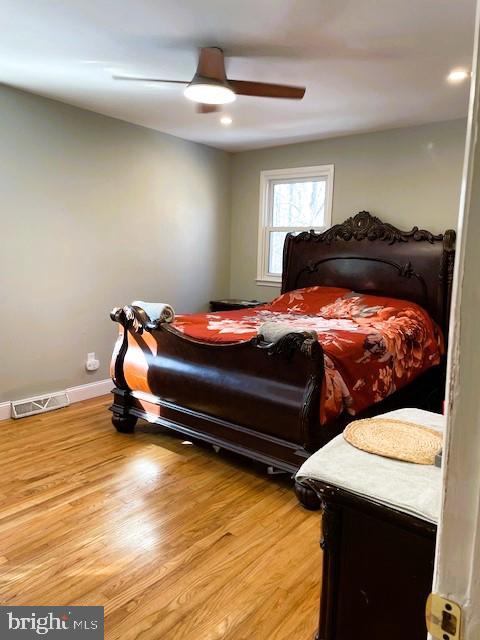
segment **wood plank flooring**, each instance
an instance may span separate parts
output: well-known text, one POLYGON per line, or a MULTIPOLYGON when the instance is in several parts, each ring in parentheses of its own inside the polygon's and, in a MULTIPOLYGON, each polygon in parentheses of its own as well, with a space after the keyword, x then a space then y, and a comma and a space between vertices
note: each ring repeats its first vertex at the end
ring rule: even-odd
POLYGON ((287 480, 268 477, 263 469, 227 454, 217 455, 207 447, 187 444, 163 429, 140 422, 134 436, 117 434, 110 423, 109 396, 79 403, 62 410, 17 421, 0 421, 0 603, 35 605, 91 604, 104 606, 107 640, 312 640, 317 626, 321 565, 319 544, 320 515, 300 508, 287 480))

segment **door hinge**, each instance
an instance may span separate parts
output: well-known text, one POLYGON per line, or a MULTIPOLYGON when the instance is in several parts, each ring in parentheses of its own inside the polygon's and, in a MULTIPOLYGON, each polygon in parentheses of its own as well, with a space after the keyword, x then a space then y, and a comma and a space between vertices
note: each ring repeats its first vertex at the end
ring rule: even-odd
POLYGON ((459 640, 460 638, 462 611, 461 607, 456 603, 432 592, 427 599, 426 612, 426 620, 428 632, 431 634, 434 640, 459 640))

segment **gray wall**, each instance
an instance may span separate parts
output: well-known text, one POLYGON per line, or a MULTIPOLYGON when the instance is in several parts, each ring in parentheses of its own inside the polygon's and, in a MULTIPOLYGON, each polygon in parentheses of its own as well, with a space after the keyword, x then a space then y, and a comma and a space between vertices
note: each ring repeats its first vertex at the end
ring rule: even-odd
POLYGON ((333 219, 335 223, 364 208, 405 229, 415 224, 437 231, 456 226, 465 129, 464 120, 239 153, 229 154, 0 85, 0 176, 2 248, 0 255, 0 293, 3 305, 0 322, 0 402, 108 378, 108 365, 117 329, 107 316, 111 307, 138 298, 170 301, 180 313, 204 309, 212 297, 231 295, 271 299, 278 289, 255 285, 260 170, 330 163, 335 165, 333 219), (102 363, 99 371, 91 375, 84 370, 86 352, 95 350, 102 363))
POLYGON ((106 378, 116 329, 107 316, 111 307, 139 298, 170 301, 178 311, 189 312, 204 308, 211 297, 228 294, 229 258, 230 154, 8 88, 0 86, 0 208, 2 247, 0 253, 0 294, 2 300, 0 326, 0 402, 106 378), (90 375, 83 369, 86 352, 95 351, 102 362, 99 372, 90 375))
POLYGON ((366 210, 402 228, 408 229, 416 225, 438 232, 456 226, 458 211, 466 123, 463 119, 435 124, 250 151, 235 154, 232 161, 231 296, 247 296, 266 301, 277 295, 279 289, 255 285, 256 273, 260 170, 334 163, 335 167, 333 210, 333 224, 338 223, 360 210, 366 210))

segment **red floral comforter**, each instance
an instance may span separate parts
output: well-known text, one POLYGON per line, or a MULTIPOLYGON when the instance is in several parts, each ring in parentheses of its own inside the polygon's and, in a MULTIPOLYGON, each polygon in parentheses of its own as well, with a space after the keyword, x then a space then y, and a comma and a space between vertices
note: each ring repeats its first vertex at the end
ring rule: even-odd
POLYGON ((267 305, 246 310, 177 316, 173 326, 186 335, 208 342, 230 343, 249 340, 256 335, 261 324, 268 321, 276 321, 290 324, 292 331, 315 330, 325 353, 325 377, 322 390, 321 413, 321 424, 331 421, 344 411, 354 415, 404 386, 430 367, 439 363, 444 348, 441 331, 424 309, 411 302, 390 298, 359 294, 344 289, 328 287, 312 287, 283 294, 267 305))

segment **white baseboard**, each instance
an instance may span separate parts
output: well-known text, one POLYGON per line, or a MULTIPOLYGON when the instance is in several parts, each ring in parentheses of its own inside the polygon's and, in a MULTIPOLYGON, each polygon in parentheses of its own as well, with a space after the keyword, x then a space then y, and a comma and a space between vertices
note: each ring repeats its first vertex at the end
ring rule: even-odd
POLYGON ((4 420, 9 418, 11 417, 11 413, 10 402, 4 402, 0 403, 0 420, 4 420))
POLYGON ((109 394, 114 386, 113 381, 109 378, 107 379, 96 382, 89 383, 73 387, 67 388, 66 391, 69 397, 71 403, 77 402, 91 398, 109 394))
MULTIPOLYGON (((99 381, 68 388, 64 390, 67 393, 71 403, 79 402, 88 399, 109 394, 114 386, 111 378, 99 381)), ((11 411, 10 402, 2 402, 0 405, 0 421, 11 417, 11 411)))

